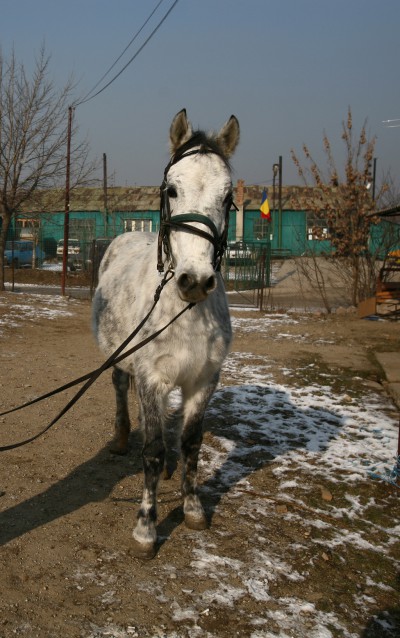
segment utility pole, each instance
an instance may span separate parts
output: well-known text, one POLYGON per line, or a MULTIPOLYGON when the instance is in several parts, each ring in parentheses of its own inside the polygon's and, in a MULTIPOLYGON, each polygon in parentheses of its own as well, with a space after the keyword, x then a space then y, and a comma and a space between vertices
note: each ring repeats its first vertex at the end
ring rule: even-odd
POLYGON ((276 177, 278 174, 278 209, 277 248, 280 249, 282 248, 282 156, 279 156, 279 162, 274 164, 273 165, 273 209, 275 209, 275 183, 276 177))
POLYGON ((73 106, 68 107, 68 118, 67 141, 66 173, 65 205, 64 226, 63 262, 62 263, 61 292, 64 297, 65 291, 66 275, 68 263, 68 250, 69 228, 70 193, 70 173, 71 151, 72 120, 73 106))
POLYGON ((372 200, 375 201, 376 183, 376 172, 377 158, 375 157, 373 161, 373 167, 372 186, 372 200))
POLYGON ((279 169, 279 164, 275 163, 274 165, 273 163, 273 206, 272 210, 275 211, 276 193, 276 176, 278 175, 279 169))
POLYGON ((279 227, 278 244, 278 248, 281 249, 282 247, 282 156, 279 156, 279 189, 278 193, 279 207, 279 227))
POLYGON ((107 182, 107 158, 106 153, 103 153, 103 195, 104 217, 104 237, 108 237, 108 197, 107 187, 108 189, 107 182))

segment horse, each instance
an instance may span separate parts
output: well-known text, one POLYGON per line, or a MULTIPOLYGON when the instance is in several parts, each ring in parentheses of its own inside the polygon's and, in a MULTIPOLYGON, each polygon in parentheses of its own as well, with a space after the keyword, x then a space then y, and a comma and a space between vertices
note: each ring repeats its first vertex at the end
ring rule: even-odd
POLYGON ((184 520, 187 527, 198 530, 208 528, 208 522, 198 494, 197 477, 198 458, 203 436, 202 427, 205 411, 217 385, 222 365, 230 346, 232 335, 229 311, 220 266, 227 239, 229 210, 234 206, 230 159, 238 144, 240 132, 237 118, 233 114, 217 134, 193 129, 184 108, 173 118, 169 133, 171 155, 160 190, 160 233, 130 232, 120 235, 111 242, 101 262, 98 282, 93 301, 93 331, 100 349, 108 356, 122 343, 148 312, 149 316, 140 334, 145 338, 182 312, 178 320, 142 349, 128 356, 113 367, 112 378, 116 396, 115 434, 111 446, 113 453, 127 453, 130 425, 127 395, 131 380, 136 391, 139 407, 139 424, 143 439, 142 457, 144 478, 143 496, 133 534, 133 553, 140 558, 153 558, 157 551, 157 486, 166 461, 165 444, 171 392, 178 389, 181 397, 180 447, 182 463, 182 488, 184 520), (153 294, 159 290, 157 301, 153 303, 153 294))

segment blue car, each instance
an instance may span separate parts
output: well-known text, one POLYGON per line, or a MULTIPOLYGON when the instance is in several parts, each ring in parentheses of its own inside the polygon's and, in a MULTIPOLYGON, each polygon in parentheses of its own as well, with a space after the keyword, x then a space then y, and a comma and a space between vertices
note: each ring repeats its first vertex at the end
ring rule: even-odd
MULTIPOLYGON (((10 266, 13 262, 15 268, 24 267, 32 267, 33 255, 33 241, 19 240, 6 242, 6 248, 4 254, 4 264, 10 266)), ((45 254, 38 245, 35 249, 36 259, 36 266, 42 265, 45 255, 45 254)))

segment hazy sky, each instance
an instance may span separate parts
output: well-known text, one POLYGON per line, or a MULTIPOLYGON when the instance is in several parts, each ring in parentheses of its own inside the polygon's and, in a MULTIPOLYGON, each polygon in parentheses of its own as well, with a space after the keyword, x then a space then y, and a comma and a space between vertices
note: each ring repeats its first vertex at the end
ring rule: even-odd
MULTIPOLYGON (((387 128, 381 121, 400 117, 400 0, 201 0, 180 0, 153 38, 136 59, 109 88, 96 98, 76 109, 75 115, 82 134, 88 137, 93 154, 99 158, 107 154, 109 176, 114 174, 116 185, 159 185, 168 156, 168 130, 172 117, 184 106, 194 127, 218 129, 234 112, 241 124, 241 142, 233 160, 234 180, 241 178, 252 184, 271 184, 272 164, 283 156, 283 180, 285 184, 300 183, 290 156, 291 147, 300 152, 304 141, 317 158, 322 158, 322 135, 325 130, 333 145, 339 166, 343 157, 341 127, 350 105, 357 133, 366 118, 368 134, 377 136, 376 152, 378 181, 389 169, 396 182, 400 182, 400 128, 387 128)), ((17 58, 29 68, 43 40, 51 57, 51 72, 57 84, 64 85, 70 72, 79 83, 77 98, 89 91, 117 58, 157 4, 157 0, 0 0, 0 45, 6 58, 14 45, 17 58)), ((111 78, 135 53, 174 1, 164 0, 146 29, 124 56, 107 79, 111 78)))

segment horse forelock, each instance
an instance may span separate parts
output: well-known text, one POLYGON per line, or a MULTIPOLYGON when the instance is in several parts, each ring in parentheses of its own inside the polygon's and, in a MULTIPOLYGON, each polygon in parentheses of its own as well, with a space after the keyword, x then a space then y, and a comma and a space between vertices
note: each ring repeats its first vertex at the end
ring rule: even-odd
POLYGON ((215 136, 211 135, 199 130, 194 132, 191 138, 177 149, 172 158, 171 164, 174 164, 180 160, 186 153, 197 148, 199 153, 212 153, 220 157, 229 171, 231 171, 231 166, 229 161, 222 150, 215 136))

